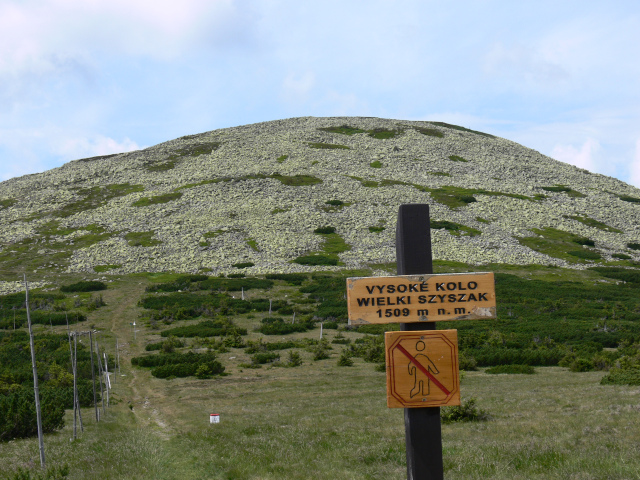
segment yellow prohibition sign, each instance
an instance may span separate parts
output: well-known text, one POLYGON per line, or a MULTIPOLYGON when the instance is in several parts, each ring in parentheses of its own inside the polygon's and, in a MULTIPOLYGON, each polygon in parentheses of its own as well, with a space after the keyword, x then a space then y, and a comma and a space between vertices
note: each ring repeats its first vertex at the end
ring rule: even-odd
POLYGON ((385 339, 387 374, 387 403, 389 408, 433 407, 437 406, 460 405, 457 330, 428 330, 430 331, 385 332, 385 339))

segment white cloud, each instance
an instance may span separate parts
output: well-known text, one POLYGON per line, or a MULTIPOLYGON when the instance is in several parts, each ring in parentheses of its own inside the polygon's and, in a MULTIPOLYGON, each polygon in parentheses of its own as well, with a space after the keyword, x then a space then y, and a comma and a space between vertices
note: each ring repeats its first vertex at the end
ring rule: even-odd
POLYGON ((297 74, 295 73, 291 73, 286 76, 282 83, 281 92, 281 96, 286 102, 293 103, 304 103, 307 99, 312 90, 315 85, 315 74, 311 71, 305 71, 307 72, 297 74))
POLYGON ((0 130, 0 180, 6 180, 10 178, 42 171, 60 166, 68 161, 77 159, 131 151, 143 148, 127 137, 120 141, 100 134, 71 134, 64 129, 50 127, 41 129, 10 129, 0 130))
POLYGON ((630 169, 630 177, 629 182, 633 185, 640 188, 640 137, 636 142, 634 156, 633 160, 630 164, 629 171, 630 169))
POLYGON ((578 149, 572 145, 556 145, 551 152, 551 157, 561 161, 593 172, 599 170, 596 163, 595 154, 600 148, 599 142, 589 137, 578 149))
POLYGON ((121 143, 111 138, 100 135, 94 135, 92 138, 80 137, 62 139, 54 142, 50 151, 66 159, 75 159, 106 155, 127 152, 137 150, 142 148, 133 141, 126 137, 121 143))
POLYGON ((570 79, 570 75, 561 64, 553 60, 544 49, 532 46, 517 44, 506 46, 501 42, 497 42, 491 47, 484 60, 484 71, 491 76, 499 77, 503 80, 511 80, 517 82, 525 81, 527 84, 556 85, 570 79))

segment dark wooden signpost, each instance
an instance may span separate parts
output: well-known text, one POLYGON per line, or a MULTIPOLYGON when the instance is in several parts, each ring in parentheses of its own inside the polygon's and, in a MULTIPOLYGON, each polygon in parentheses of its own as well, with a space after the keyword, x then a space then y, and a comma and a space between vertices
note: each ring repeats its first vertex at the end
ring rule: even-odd
POLYGON ((401 322, 401 331, 414 333, 387 332, 386 341, 388 403, 389 407, 404 407, 407 471, 407 480, 443 480, 443 470, 440 407, 431 405, 459 404, 457 352, 457 333, 451 330, 435 331, 435 321, 441 320, 495 318, 496 311, 494 277, 492 273, 433 275, 429 206, 425 204, 404 204, 399 209, 396 232, 397 277, 347 278, 347 293, 350 324, 401 322), (426 354, 430 348, 432 357, 440 359, 434 364, 426 354), (413 386, 404 378, 408 373, 413 375, 413 386))

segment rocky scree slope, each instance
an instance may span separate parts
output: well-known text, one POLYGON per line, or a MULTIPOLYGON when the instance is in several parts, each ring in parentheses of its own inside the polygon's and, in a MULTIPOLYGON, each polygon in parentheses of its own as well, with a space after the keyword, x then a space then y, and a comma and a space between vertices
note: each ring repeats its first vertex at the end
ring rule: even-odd
POLYGON ((25 271, 111 273, 167 271, 258 274, 268 272, 310 271, 319 267, 293 261, 310 254, 320 255, 336 269, 366 267, 395 261, 395 225, 398 206, 403 203, 430 203, 434 258, 470 263, 544 264, 580 268, 600 262, 639 261, 640 190, 615 179, 579 169, 507 140, 443 123, 348 117, 322 118, 306 117, 260 123, 187 136, 135 152, 76 160, 57 169, 0 182, 0 272, 4 277, 25 271), (321 227, 333 227, 334 233, 313 233, 321 227))

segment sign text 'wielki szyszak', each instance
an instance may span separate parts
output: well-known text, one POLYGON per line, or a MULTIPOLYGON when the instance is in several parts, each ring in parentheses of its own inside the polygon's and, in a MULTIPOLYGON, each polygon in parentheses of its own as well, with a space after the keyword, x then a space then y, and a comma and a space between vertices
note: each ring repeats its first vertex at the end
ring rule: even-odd
POLYGON ((494 273, 477 273, 408 275, 383 277, 359 277, 347 279, 347 295, 349 315, 349 324, 406 323, 448 320, 490 319, 496 317, 496 306, 494 273))

